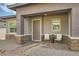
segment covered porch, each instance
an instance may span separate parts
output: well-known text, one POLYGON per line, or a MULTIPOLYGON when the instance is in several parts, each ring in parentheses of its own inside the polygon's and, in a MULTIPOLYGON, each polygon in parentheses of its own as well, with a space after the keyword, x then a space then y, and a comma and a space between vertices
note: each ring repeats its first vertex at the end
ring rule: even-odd
POLYGON ((51 11, 46 12, 30 14, 25 15, 25 14, 20 16, 21 20, 20 18, 20 26, 18 20, 17 22, 17 27, 19 24, 20 29, 16 28, 19 30, 17 30, 17 34, 19 34, 21 34, 16 36, 18 37, 15 37, 20 39, 16 41, 19 43, 24 43, 28 41, 43 41, 50 40, 50 36, 51 38, 52 34, 57 35, 57 34, 61 34, 62 38, 60 40, 61 42, 69 44, 68 41, 69 43, 69 36, 71 36, 71 9, 65 9, 61 10, 51 11))

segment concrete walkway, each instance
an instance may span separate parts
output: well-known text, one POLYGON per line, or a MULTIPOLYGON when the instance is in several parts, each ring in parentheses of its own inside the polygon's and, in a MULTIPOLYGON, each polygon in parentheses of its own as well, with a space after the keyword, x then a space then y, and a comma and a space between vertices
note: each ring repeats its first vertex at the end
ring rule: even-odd
POLYGON ((0 42, 0 48, 3 49, 5 48, 5 53, 0 54, 3 56, 79 56, 79 52, 69 50, 67 45, 59 43, 55 43, 43 42, 35 43, 37 42, 27 42, 27 43, 23 45, 19 45, 14 41, 6 41, 4 42, 3 40, 3 44, 0 40, 1 44, 0 42), (12 44, 12 42, 13 42, 13 43, 12 44))
POLYGON ((0 49, 7 50, 17 49, 15 48, 20 46, 22 45, 17 44, 15 40, 0 40, 0 49))
POLYGON ((28 50, 26 50, 25 54, 29 56, 79 56, 79 52, 69 50, 67 46, 68 45, 57 43, 52 44, 48 43, 44 43, 46 44, 41 44, 28 50))
POLYGON ((3 55, 10 56, 26 56, 26 52, 25 54, 26 50, 28 51, 30 49, 39 45, 39 43, 29 42, 30 43, 26 43, 26 44, 16 48, 16 49, 5 51, 7 52, 3 55))
POLYGON ((18 56, 23 55, 24 55, 24 51, 31 48, 32 47, 37 45, 39 43, 32 42, 28 42, 25 44, 17 44, 15 40, 0 40, 0 55, 7 56, 15 56, 20 55, 18 56))
POLYGON ((3 40, 5 41, 0 41, 1 42, 0 45, 0 55, 3 56, 24 56, 25 55, 24 52, 29 49, 35 46, 39 45, 39 43, 32 42, 28 42, 25 44, 17 44, 16 41, 12 40, 3 40))

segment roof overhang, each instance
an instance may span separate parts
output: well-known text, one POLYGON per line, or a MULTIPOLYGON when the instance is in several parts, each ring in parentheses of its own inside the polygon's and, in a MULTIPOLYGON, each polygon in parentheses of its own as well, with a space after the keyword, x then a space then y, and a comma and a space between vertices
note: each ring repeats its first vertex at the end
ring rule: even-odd
POLYGON ((21 15, 25 17, 30 16, 39 16, 43 15, 41 16, 46 15, 56 15, 60 14, 69 13, 71 10, 71 8, 69 8, 67 9, 58 10, 52 11, 43 12, 37 13, 27 14, 23 15, 21 15))
POLYGON ((16 10, 16 8, 26 5, 31 4, 29 3, 15 3, 17 4, 8 5, 8 9, 9 8, 13 10, 16 10))
POLYGON ((12 15, 10 16, 6 16, 0 17, 2 19, 14 18, 16 18, 16 15, 12 15))

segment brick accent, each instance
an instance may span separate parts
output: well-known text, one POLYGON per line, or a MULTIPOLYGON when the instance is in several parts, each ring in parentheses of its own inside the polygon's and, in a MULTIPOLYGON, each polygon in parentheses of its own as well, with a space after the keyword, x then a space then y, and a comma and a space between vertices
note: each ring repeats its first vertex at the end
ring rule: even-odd
POLYGON ((66 44, 69 45, 70 43, 70 38, 67 36, 63 35, 62 38, 61 42, 66 44))
POLYGON ((6 34, 6 39, 9 40, 16 40, 15 34, 6 34))
POLYGON ((62 42, 67 44, 70 50, 77 51, 79 51, 79 39, 71 39, 67 36, 63 36, 62 41, 62 42))
POLYGON ((29 41, 32 41, 32 35, 24 35, 20 36, 16 36, 16 42, 22 44, 23 44, 29 41))
POLYGON ((27 42, 28 41, 32 41, 32 35, 26 35, 27 42))
POLYGON ((79 51, 79 39, 71 39, 70 44, 70 49, 75 51, 79 51))

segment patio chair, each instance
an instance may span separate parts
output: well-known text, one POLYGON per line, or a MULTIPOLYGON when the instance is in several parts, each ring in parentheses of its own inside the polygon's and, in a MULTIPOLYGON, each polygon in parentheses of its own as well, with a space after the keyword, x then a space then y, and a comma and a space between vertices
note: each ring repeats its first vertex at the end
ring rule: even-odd
POLYGON ((60 42, 61 42, 62 38, 62 34, 56 34, 56 38, 55 41, 60 42))

